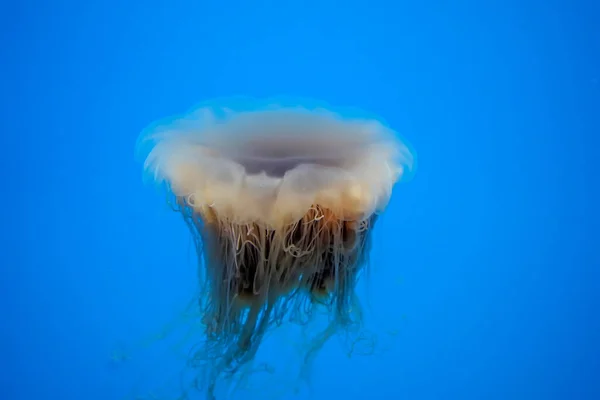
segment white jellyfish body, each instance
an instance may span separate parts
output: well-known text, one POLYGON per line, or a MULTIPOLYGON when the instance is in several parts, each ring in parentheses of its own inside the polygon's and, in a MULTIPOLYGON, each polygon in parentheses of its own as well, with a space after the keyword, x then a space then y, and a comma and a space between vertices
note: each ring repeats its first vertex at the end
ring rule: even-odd
POLYGON ((320 109, 270 106, 251 110, 233 110, 226 107, 203 107, 168 124, 158 125, 143 134, 138 147, 146 149, 144 167, 147 174, 156 182, 165 184, 196 239, 202 256, 199 265, 204 296, 199 301, 207 338, 202 357, 214 359, 209 389, 219 373, 235 370, 253 357, 267 328, 306 301, 326 305, 341 323, 351 305, 358 274, 368 257, 370 236, 377 215, 384 211, 391 196, 393 186, 412 169, 413 155, 395 133, 376 120, 344 118, 338 114, 320 109))

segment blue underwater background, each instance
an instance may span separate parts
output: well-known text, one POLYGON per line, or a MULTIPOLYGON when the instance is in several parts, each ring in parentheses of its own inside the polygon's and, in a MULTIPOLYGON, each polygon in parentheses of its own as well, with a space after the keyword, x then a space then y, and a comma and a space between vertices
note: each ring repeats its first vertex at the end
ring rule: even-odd
MULTIPOLYGON (((155 392, 185 365, 168 333, 182 323, 177 319, 195 289, 196 274, 190 236, 179 215, 169 210, 160 191, 143 183, 141 165, 133 158, 137 135, 152 121, 187 111, 200 101, 240 94, 261 98, 276 95, 316 98, 335 106, 357 107, 381 116, 413 146, 419 158, 415 178, 397 186, 390 204, 375 231, 370 288, 370 328, 379 333, 384 350, 372 356, 349 357, 335 339, 324 348, 313 365, 313 391, 285 394, 281 398, 410 399, 600 399, 600 254, 598 172, 600 121, 600 2, 523 0, 461 1, 157 1, 25 1, 3 2, 0 8, 0 65, 2 206, 0 300, 0 400, 58 399, 63 400, 163 399, 155 392)), ((285 334, 265 343, 261 357, 281 365, 290 363, 285 349, 293 348, 294 338, 285 334)), ((279 374, 240 398, 267 399, 284 380, 279 374)))

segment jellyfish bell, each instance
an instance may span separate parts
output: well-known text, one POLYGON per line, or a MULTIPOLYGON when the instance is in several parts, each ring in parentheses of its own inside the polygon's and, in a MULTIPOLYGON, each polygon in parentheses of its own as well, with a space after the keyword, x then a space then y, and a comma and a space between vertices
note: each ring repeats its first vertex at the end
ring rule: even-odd
POLYGON ((393 186, 411 170, 413 162, 412 154, 395 133, 376 120, 346 118, 329 111, 296 107, 268 107, 261 109, 234 111, 222 108, 204 107, 169 124, 164 124, 145 133, 139 143, 140 148, 149 144, 144 163, 145 171, 154 181, 165 184, 198 244, 200 278, 204 289, 200 304, 207 335, 207 352, 219 357, 212 380, 222 371, 232 371, 253 357, 265 332, 273 323, 291 312, 296 298, 327 306, 335 318, 341 321, 351 305, 358 276, 368 257, 372 230, 378 215, 384 211, 390 199, 393 186))

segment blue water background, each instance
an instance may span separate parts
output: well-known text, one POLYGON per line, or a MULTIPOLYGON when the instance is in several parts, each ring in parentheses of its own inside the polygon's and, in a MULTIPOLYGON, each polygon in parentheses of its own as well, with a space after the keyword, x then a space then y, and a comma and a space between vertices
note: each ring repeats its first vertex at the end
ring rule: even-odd
MULTIPOLYGON (((353 106, 379 114, 418 151, 418 169, 413 181, 399 186, 377 231, 373 255, 372 304, 380 332, 393 332, 393 344, 387 354, 349 359, 336 343, 327 346, 315 363, 315 399, 522 399, 600 399, 599 235, 598 157, 600 125, 600 3, 591 1, 328 1, 25 1, 3 2, 0 8, 0 131, 2 184, 0 277, 0 400, 109 400, 122 398, 135 386, 147 389, 181 365, 139 344, 174 318, 193 292, 195 275, 187 230, 177 215, 168 210, 159 192, 142 184, 141 167, 132 156, 138 132, 154 120, 186 111, 196 103, 216 97, 240 94, 260 97, 282 95, 317 98, 337 106, 353 106)), ((277 360, 283 339, 264 348, 266 356, 277 360)))

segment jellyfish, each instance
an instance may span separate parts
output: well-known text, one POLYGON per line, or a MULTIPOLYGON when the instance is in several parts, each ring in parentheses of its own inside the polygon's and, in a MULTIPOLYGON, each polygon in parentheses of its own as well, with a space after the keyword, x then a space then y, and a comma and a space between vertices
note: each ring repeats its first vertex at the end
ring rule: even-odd
POLYGON ((346 116, 326 108, 294 105, 269 105, 233 107, 222 105, 202 105, 184 116, 151 126, 141 137, 137 147, 141 150, 146 177, 164 187, 171 207, 182 216, 196 245, 199 288, 197 304, 203 328, 202 365, 207 371, 206 387, 210 398, 214 398, 215 382, 220 375, 233 375, 254 357, 267 331, 284 320, 307 321, 312 307, 324 307, 334 322, 326 332, 326 337, 356 322, 351 313, 356 301, 355 289, 361 273, 368 263, 372 233, 378 217, 387 207, 395 184, 410 173, 413 165, 413 154, 397 134, 377 119, 346 116))

